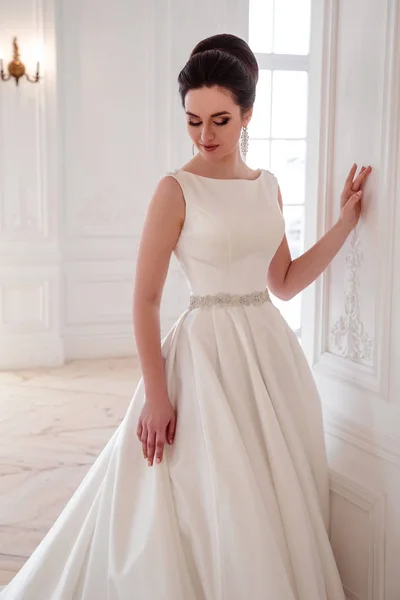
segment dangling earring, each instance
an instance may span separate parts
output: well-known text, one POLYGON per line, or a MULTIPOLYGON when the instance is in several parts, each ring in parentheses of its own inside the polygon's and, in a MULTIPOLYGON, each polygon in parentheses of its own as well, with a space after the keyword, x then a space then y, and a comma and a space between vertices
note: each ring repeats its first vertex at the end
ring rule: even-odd
POLYGON ((241 150, 244 160, 245 161, 246 161, 247 151, 248 153, 249 141, 249 136, 247 126, 244 126, 242 132, 240 144, 241 150))
POLYGON ((192 147, 192 155, 195 156, 195 145, 193 142, 192 147))

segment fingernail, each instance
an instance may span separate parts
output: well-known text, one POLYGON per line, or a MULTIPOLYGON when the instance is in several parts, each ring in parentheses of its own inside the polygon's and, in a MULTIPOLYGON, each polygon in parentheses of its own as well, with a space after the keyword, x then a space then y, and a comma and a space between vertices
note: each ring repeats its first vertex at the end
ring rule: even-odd
POLYGON ((363 192, 361 191, 363 190, 361 190, 356 193, 358 194, 356 195, 361 196, 363 192))
POLYGON ((170 445, 171 444, 173 443, 173 439, 171 438, 169 441, 170 445))
POLYGON ((148 460, 148 466, 151 466, 151 460, 148 460))
POLYGON ((156 463, 160 463, 160 458, 157 458, 156 461, 156 463))

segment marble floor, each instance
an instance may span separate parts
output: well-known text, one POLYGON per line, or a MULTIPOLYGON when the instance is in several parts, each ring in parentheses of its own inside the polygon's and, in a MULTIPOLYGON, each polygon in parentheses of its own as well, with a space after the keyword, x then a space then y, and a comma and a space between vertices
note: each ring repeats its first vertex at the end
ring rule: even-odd
POLYGON ((0 586, 8 583, 20 568, 49 529, 124 416, 141 374, 138 360, 133 358, 85 361, 73 361, 62 367, 54 369, 39 369, 30 371, 0 372, 0 586))

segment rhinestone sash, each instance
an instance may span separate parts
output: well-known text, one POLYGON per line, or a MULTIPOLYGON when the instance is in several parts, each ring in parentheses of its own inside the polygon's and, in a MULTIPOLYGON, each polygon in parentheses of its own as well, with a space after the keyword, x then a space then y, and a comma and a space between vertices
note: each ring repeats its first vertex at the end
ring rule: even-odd
POLYGON ((221 292, 216 294, 202 296, 200 295, 190 295, 189 310, 197 308, 210 308, 216 306, 241 306, 260 305, 266 302, 271 302, 270 296, 268 290, 266 289, 262 291, 258 291, 246 294, 233 294, 221 292))

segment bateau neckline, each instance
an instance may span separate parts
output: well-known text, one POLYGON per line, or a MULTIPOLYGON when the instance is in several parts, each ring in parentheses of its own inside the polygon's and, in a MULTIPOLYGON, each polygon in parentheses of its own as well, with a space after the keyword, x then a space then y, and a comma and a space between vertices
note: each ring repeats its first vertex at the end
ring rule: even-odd
POLYGON ((231 179, 225 178, 217 178, 204 176, 187 171, 182 169, 179 169, 176 171, 186 173, 195 177, 212 181, 236 182, 242 181, 252 183, 256 182, 261 179, 262 176, 265 170, 261 169, 260 168, 260 172, 257 178, 253 179, 235 178, 234 179, 230 178, 231 179))

